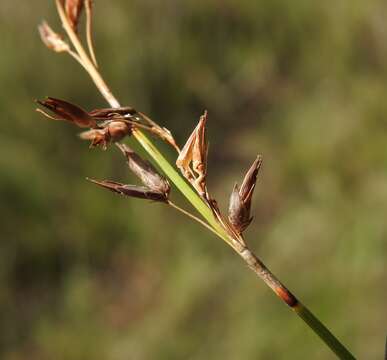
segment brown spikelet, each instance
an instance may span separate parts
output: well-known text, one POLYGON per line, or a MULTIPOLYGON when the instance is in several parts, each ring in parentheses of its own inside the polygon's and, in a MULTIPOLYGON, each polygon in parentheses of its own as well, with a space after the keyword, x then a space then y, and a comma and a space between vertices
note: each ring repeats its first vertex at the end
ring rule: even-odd
POLYGON ((83 8, 84 4, 84 0, 65 0, 64 8, 70 24, 74 31, 77 32, 77 29, 79 21, 83 8))
POLYGON ((240 195, 243 201, 246 205, 250 209, 252 196, 256 185, 257 177, 259 171, 262 164, 262 156, 259 155, 255 160, 251 166, 246 174, 241 186, 240 191, 240 195))
POLYGON ((129 167, 135 175, 139 177, 142 183, 151 190, 162 193, 168 195, 170 191, 170 185, 168 181, 161 175, 157 171, 148 161, 144 160, 130 148, 126 145, 122 144, 117 144, 121 151, 126 156, 129 167))
POLYGON ((228 215, 230 223, 234 226, 238 233, 242 233, 248 226, 251 223, 252 219, 250 215, 249 207, 248 209, 244 204, 239 192, 239 188, 237 184, 235 184, 229 200, 229 208, 228 215))
POLYGON ((63 40, 61 36, 53 30, 52 29, 47 23, 48 22, 43 21, 38 27, 38 29, 42 42, 50 49, 56 52, 67 52, 71 49, 70 48, 69 44, 63 40))
POLYGON ((131 134, 132 130, 132 129, 131 125, 125 122, 119 121, 111 121, 107 126, 107 130, 109 134, 111 142, 116 142, 121 140, 126 136, 131 134))
POLYGON ((166 202, 167 198, 165 194, 155 191, 153 191, 145 187, 130 185, 122 184, 117 182, 106 180, 100 181, 88 178, 87 180, 92 182, 104 188, 114 192, 125 196, 138 198, 161 202, 166 202))
POLYGON ((84 110, 76 105, 70 103, 66 101, 50 97, 49 97, 44 100, 37 100, 37 104, 38 103, 51 111, 56 115, 52 116, 39 109, 36 110, 40 112, 46 116, 52 119, 57 120, 65 120, 71 122, 80 127, 96 127, 96 121, 84 110))
POLYGON ((251 208, 251 201, 257 178, 257 175, 262 163, 262 157, 258 156, 251 166, 246 174, 240 189, 236 183, 230 196, 228 216, 230 222, 234 228, 239 234, 243 232, 248 226, 252 222, 252 217, 250 216, 251 208))
POLYGON ((101 146, 105 151, 108 143, 113 143, 122 140, 126 136, 132 135, 131 125, 127 123, 120 121, 112 121, 106 124, 100 129, 93 129, 80 133, 79 135, 81 139, 91 141, 91 147, 101 146))

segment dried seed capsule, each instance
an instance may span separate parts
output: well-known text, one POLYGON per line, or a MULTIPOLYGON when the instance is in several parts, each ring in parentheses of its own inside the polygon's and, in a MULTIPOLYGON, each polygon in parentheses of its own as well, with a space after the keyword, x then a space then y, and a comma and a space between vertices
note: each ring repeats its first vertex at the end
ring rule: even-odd
POLYGON ((144 185, 148 187, 150 190, 162 193, 168 195, 170 191, 170 186, 168 181, 161 175, 157 171, 148 161, 142 159, 142 158, 126 145, 118 144, 119 147, 127 159, 129 167, 140 179, 144 185))
POLYGON ((86 179, 102 187, 114 192, 125 196, 162 202, 166 202, 167 200, 166 194, 161 193, 156 191, 149 190, 148 188, 139 186, 122 184, 117 182, 105 180, 103 181, 99 181, 92 179, 86 179))
POLYGON ((126 136, 131 134, 132 130, 131 126, 128 124, 124 122, 120 121, 111 121, 107 126, 107 130, 109 134, 110 140, 110 141, 115 142, 119 141, 126 136))
POLYGON ((39 109, 36 109, 41 112, 46 116, 52 119, 57 120, 66 120, 75 124, 80 127, 96 127, 96 122, 86 111, 79 107, 66 101, 50 97, 49 97, 42 101, 36 100, 39 104, 52 111, 56 116, 52 116, 46 113, 39 109))
POLYGON ((262 164, 262 157, 259 155, 253 163, 246 174, 241 186, 240 190, 239 192, 242 199, 246 206, 250 209, 252 196, 256 183, 258 173, 260 168, 262 164))
POLYGON ((69 51, 70 47, 68 43, 64 41, 60 35, 54 31, 52 29, 47 23, 48 22, 43 21, 38 27, 38 29, 41 39, 46 46, 50 49, 56 52, 62 52, 69 51))
POLYGON ((91 147, 100 146, 105 150, 107 148, 107 144, 111 142, 115 142, 119 141, 126 136, 131 134, 132 130, 130 125, 121 121, 113 121, 106 123, 104 128, 100 129, 93 129, 83 132, 79 134, 80 138, 86 140, 91 140, 91 147))
POLYGON ((251 223, 252 219, 250 216, 250 209, 246 207, 240 195, 238 186, 236 183, 230 197, 228 217, 230 222, 234 227, 238 233, 242 233, 247 227, 251 223))
POLYGON ((236 183, 230 197, 228 217, 230 222, 238 233, 242 233, 248 226, 251 222, 253 218, 250 216, 251 206, 251 201, 256 182, 258 172, 262 163, 262 159, 259 155, 256 160, 255 160, 246 174, 240 189, 236 183))

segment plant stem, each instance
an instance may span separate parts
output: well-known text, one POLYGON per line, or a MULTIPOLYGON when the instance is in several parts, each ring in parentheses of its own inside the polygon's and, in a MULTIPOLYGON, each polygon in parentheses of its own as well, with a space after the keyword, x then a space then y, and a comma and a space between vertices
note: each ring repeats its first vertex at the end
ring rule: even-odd
POLYGON ((173 201, 168 200, 167 204, 169 205, 178 211, 197 222, 212 232, 217 236, 219 236, 219 235, 212 227, 202 220, 184 209, 172 202, 173 201))
POLYGON ((356 358, 336 339, 336 338, 320 321, 317 317, 312 314, 303 304, 299 302, 293 309, 296 313, 308 326, 312 328, 317 335, 321 338, 340 359, 347 359, 351 360, 356 358))
POLYGON ((234 249, 243 259, 252 270, 272 289, 281 300, 285 303, 310 327, 332 351, 336 354, 339 359, 348 360, 354 360, 355 358, 349 351, 316 316, 315 316, 290 292, 274 275, 263 263, 257 256, 246 247, 239 249, 234 249))
MULTIPOLYGON (((273 290, 275 294, 295 312, 322 340, 340 359, 347 360, 356 359, 325 326, 285 287, 263 263, 248 247, 237 239, 232 238, 216 219, 212 211, 194 190, 186 182, 146 136, 138 129, 133 129, 133 135, 136 139, 181 192, 203 217, 207 221, 209 225, 175 205, 170 204, 187 215, 194 218, 208 228, 231 246, 253 271, 273 290)), ((60 0, 56 0, 57 9, 63 26, 78 54, 80 61, 75 57, 83 66, 89 74, 100 92, 109 104, 113 107, 120 107, 119 102, 114 96, 97 69, 94 62, 90 59, 86 52, 77 35, 69 24, 60 0)))

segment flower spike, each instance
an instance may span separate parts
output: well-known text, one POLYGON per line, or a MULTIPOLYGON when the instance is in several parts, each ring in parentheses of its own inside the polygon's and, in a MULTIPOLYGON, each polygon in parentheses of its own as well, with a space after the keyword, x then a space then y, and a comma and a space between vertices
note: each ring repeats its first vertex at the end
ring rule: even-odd
POLYGON ((55 120, 65 120, 73 123, 80 127, 89 127, 93 128, 96 127, 96 122, 86 111, 79 107, 75 105, 63 100, 50 97, 45 98, 47 99, 41 101, 37 99, 37 103, 38 103, 51 111, 56 115, 52 116, 39 109, 36 110, 46 115, 45 116, 55 120))
POLYGON ((251 201, 255 186, 256 185, 257 175, 262 163, 262 157, 258 156, 251 166, 246 174, 240 189, 236 183, 230 196, 228 217, 230 222, 233 226, 237 233, 241 234, 249 225, 254 217, 250 217, 251 205, 251 201))
POLYGON ((117 182, 106 180, 100 181, 88 178, 87 180, 96 184, 104 188, 124 196, 150 200, 154 201, 163 202, 167 202, 167 197, 165 197, 165 194, 155 191, 149 190, 148 188, 139 186, 122 184, 117 182))
POLYGON ((164 177, 160 175, 150 162, 144 160, 137 154, 128 146, 123 144, 117 144, 117 145, 125 156, 126 156, 128 165, 134 174, 139 177, 142 183, 148 188, 153 191, 158 192, 163 194, 167 197, 170 191, 170 184, 164 177))

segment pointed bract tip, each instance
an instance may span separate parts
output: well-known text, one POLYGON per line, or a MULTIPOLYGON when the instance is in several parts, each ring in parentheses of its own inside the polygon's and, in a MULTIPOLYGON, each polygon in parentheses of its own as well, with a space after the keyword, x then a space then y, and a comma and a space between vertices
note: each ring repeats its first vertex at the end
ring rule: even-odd
POLYGON ((168 201, 168 195, 164 193, 153 191, 145 187, 124 184, 113 181, 107 180, 100 181, 88 178, 87 180, 95 184, 111 191, 119 194, 124 196, 137 198, 155 201, 160 202, 164 202, 164 203, 168 201))
MULTIPOLYGON (((55 116, 48 116, 49 118, 59 120, 66 120, 73 123, 78 126, 83 128, 88 127, 96 127, 96 121, 84 110, 78 106, 68 102, 64 100, 58 99, 52 97, 48 97, 44 100, 37 100, 37 103, 49 110, 55 114, 55 116)), ((44 111, 43 114, 48 115, 44 111)))

